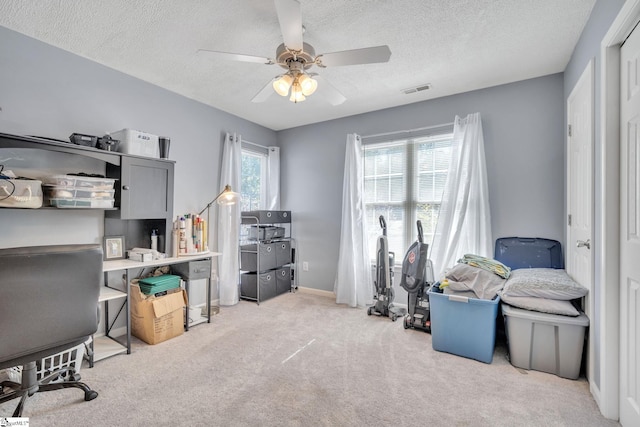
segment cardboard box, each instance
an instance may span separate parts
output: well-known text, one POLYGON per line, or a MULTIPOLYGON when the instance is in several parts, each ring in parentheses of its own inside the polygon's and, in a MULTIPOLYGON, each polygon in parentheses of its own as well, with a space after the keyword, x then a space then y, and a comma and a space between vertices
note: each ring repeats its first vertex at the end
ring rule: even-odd
POLYGON ((130 288, 131 300, 130 307, 131 313, 131 333, 138 338, 149 344, 156 344, 180 335, 184 332, 184 318, 183 309, 188 303, 187 295, 185 291, 179 288, 169 291, 166 295, 158 297, 152 296, 147 297, 140 290, 139 285, 131 284, 130 288))

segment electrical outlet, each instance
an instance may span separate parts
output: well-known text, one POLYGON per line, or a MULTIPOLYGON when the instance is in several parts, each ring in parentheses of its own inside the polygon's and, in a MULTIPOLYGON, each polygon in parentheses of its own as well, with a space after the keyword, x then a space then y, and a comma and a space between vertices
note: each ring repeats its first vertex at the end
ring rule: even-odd
POLYGON ((304 261, 303 264, 303 271, 309 271, 309 265, 307 261, 304 261))

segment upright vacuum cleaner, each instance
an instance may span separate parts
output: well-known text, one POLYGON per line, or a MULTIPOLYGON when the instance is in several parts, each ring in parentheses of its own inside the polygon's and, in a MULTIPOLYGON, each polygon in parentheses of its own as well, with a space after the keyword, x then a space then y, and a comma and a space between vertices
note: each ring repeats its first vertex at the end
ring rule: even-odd
POLYGON ((413 328, 420 329, 429 333, 431 332, 431 324, 428 291, 434 281, 433 268, 432 264, 427 255, 428 251, 428 244, 423 242, 423 233, 421 221, 417 220, 418 240, 411 245, 403 260, 401 281, 400 285, 408 292, 408 312, 404 317, 404 329, 413 328))
POLYGON ((378 237, 377 244, 376 267, 376 278, 374 283, 376 292, 374 306, 368 308, 367 312, 368 316, 374 313, 381 316, 390 317, 392 321, 398 320, 396 319, 404 313, 399 308, 393 307, 394 293, 392 282, 393 276, 393 270, 395 262, 395 253, 389 252, 388 248, 386 222, 382 215, 378 218, 384 234, 378 237))

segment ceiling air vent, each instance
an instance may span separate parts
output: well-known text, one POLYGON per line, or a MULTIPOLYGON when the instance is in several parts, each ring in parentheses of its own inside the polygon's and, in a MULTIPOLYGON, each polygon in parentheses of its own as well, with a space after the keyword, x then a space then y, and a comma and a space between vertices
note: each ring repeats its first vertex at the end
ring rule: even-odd
POLYGON ((418 86, 402 90, 403 93, 406 94, 410 94, 422 91, 427 90, 431 88, 431 84, 429 83, 418 86))

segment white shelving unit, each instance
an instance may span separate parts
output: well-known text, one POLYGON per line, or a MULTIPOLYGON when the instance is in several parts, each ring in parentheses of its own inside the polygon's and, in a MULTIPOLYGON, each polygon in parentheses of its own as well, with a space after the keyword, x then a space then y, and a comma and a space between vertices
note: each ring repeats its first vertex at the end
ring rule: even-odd
MULTIPOLYGON (((90 366, 92 367, 94 362, 119 354, 125 353, 129 353, 130 347, 107 335, 98 335, 93 337, 92 344, 93 355, 89 357, 90 366)), ((127 293, 122 291, 105 286, 103 286, 100 292, 99 301, 100 304, 110 301, 123 300, 122 302, 128 298, 127 293)))
MULTIPOLYGON (((134 261, 127 259, 103 261, 103 271, 105 275, 105 285, 101 290, 99 301, 104 310, 103 317, 105 321, 105 335, 97 335, 93 337, 91 346, 93 351, 89 358, 89 366, 92 367, 94 362, 122 353, 131 354, 131 328, 129 303, 130 299, 129 288, 130 278, 129 274, 131 270, 169 265, 187 264, 204 260, 210 260, 222 254, 215 252, 203 252, 203 253, 167 258, 145 262, 134 261), (124 271, 123 289, 119 289, 109 285, 107 273, 117 271, 124 271), (111 335, 111 328, 115 322, 123 313, 126 320, 125 333, 118 336, 111 335), (109 309, 111 303, 118 304, 118 313, 109 325, 109 309)), ((211 316, 202 316, 190 324, 186 327, 209 321, 211 316)), ((208 305, 210 302, 210 295, 207 295, 208 305)))

